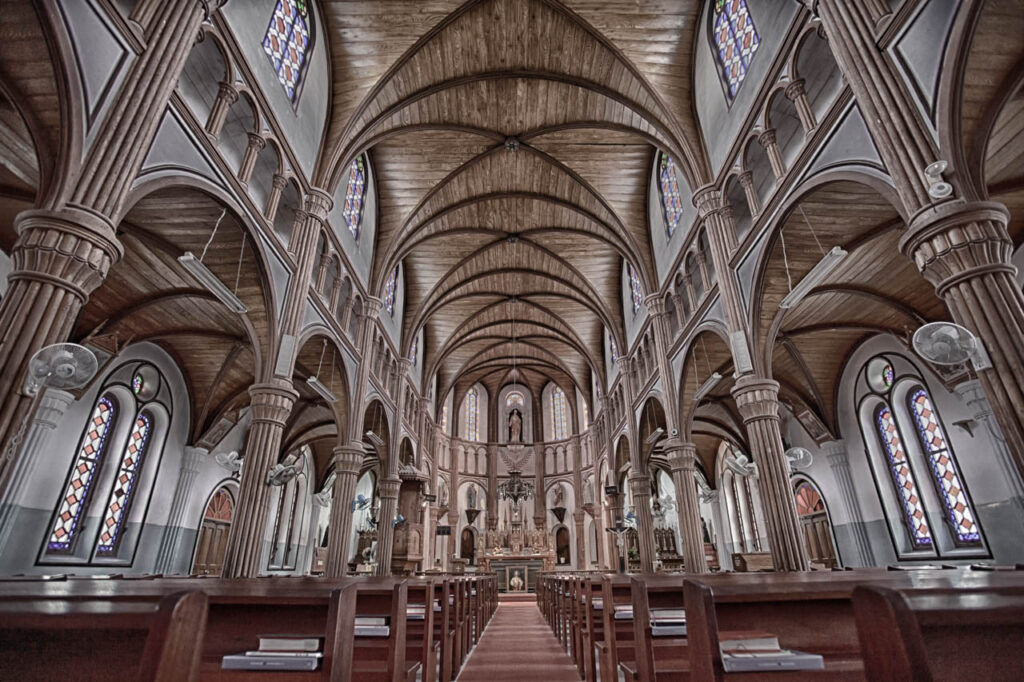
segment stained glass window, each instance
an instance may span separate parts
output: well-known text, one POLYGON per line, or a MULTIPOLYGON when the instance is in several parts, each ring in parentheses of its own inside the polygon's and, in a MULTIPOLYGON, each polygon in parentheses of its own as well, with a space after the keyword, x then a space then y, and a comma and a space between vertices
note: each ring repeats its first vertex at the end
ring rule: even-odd
POLYGON ((383 304, 386 311, 393 317, 396 299, 396 292, 398 273, 398 267, 396 266, 385 283, 384 296, 383 304))
POLYGON ((796 508, 799 516, 805 516, 825 511, 824 504, 818 492, 808 482, 802 482, 796 487, 795 496, 796 508))
POLYGON ((979 544, 981 540, 979 529, 971 502, 963 485, 938 416, 927 392, 922 388, 913 393, 909 399, 910 409, 914 416, 923 450, 930 466, 933 477, 945 507, 948 521, 955 532, 958 544, 979 544))
POLYGON ((440 421, 440 425, 442 432, 447 432, 448 412, 448 405, 444 404, 442 408, 441 418, 440 421))
POLYGON ((63 497, 59 505, 56 519, 47 544, 50 550, 61 552, 70 552, 75 539, 79 521, 88 504, 91 487, 97 469, 103 458, 108 434, 111 428, 115 411, 114 403, 106 397, 102 397, 98 401, 92 413, 80 446, 78 455, 63 497))
POLYGON ((268 26, 263 42, 263 47, 290 101, 297 102, 300 83, 303 77, 308 55, 311 48, 311 24, 306 0, 278 0, 268 26))
POLYGON ((101 528, 101 533, 97 550, 100 554, 110 554, 115 551, 130 507, 139 471, 146 453, 146 447, 151 430, 151 421, 148 415, 140 413, 137 417, 126 445, 101 528))
POLYGON ((678 185, 675 161, 667 154, 661 153, 660 160, 659 183, 661 198, 667 230, 670 237, 674 232, 683 214, 683 204, 678 185))
POLYGON ((511 391, 506 397, 506 407, 517 407, 522 408, 525 404, 525 399, 522 393, 518 391, 511 391))
POLYGON ((894 484, 901 499, 912 542, 916 549, 932 547, 932 536, 925 515, 922 500, 913 474, 909 466, 904 448, 895 423, 892 411, 888 406, 883 406, 877 411, 876 420, 894 484))
POLYGON ((135 395, 139 395, 144 388, 144 379, 142 375, 137 373, 134 376, 132 380, 132 389, 135 395))
POLYGON ((209 503, 204 514, 204 519, 226 522, 231 522, 233 513, 233 500, 229 492, 225 489, 221 488, 214 494, 209 503))
POLYGON ((613 337, 610 331, 608 335, 609 344, 611 359, 612 363, 616 362, 618 358, 617 346, 613 337))
POLYGON ((351 163, 349 177, 343 209, 343 215, 347 226, 354 238, 358 240, 366 191, 366 170, 364 156, 359 156, 351 163))
POLYGON ((474 441, 479 441, 478 422, 478 391, 474 386, 466 393, 464 412, 464 436, 467 440, 474 441))
POLYGON ((417 360, 418 352, 418 336, 414 338, 413 343, 409 358, 413 365, 415 365, 417 360))
POLYGON ((589 412, 588 407, 585 401, 581 401, 582 409, 582 413, 584 428, 589 427, 590 423, 589 412))
POLYGON ((567 407, 564 393, 559 387, 555 386, 551 393, 551 416, 553 435, 553 440, 560 440, 568 438, 567 407))
POLYGON ((637 313, 640 308, 643 298, 640 279, 638 274, 631 264, 627 263, 627 273, 629 281, 632 303, 633 314, 637 313))
POLYGON ((886 388, 890 388, 894 381, 894 372, 893 368, 891 364, 886 364, 882 372, 882 380, 883 384, 886 388))
POLYGON ((734 98, 748 71, 752 58, 761 42, 748 9, 746 0, 716 0, 712 16, 712 35, 722 79, 727 89, 729 101, 734 98))

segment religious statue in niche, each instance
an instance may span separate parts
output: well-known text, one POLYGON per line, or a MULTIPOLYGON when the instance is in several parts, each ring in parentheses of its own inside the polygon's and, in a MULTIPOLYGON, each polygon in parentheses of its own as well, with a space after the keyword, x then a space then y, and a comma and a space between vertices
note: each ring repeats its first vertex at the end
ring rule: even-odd
POLYGON ((590 480, 585 480, 583 487, 583 501, 584 505, 590 505, 594 504, 594 495, 593 486, 590 480))
POLYGON ((477 495, 476 486, 470 485, 467 491, 467 509, 477 509, 477 495))
POLYGON ((448 491, 447 486, 443 483, 441 483, 439 492, 438 501, 438 506, 441 508, 448 508, 448 491))
POLYGON ((526 584, 524 574, 528 569, 527 568, 509 568, 508 586, 509 592, 521 592, 526 590, 526 584))
POLYGON ((553 508, 564 508, 564 491, 563 486, 560 484, 555 487, 553 499, 553 508))
POLYGON ((514 409, 509 413, 508 424, 508 443, 522 443, 522 415, 518 409, 514 409))

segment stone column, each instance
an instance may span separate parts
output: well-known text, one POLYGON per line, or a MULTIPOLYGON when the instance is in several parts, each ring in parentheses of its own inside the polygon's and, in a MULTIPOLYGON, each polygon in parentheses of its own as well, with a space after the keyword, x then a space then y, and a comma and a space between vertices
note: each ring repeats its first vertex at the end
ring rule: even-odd
POLYGON ((488 445, 488 456, 487 467, 488 479, 487 502, 487 515, 486 526, 488 530, 496 530, 498 522, 498 492, 497 487, 498 483, 497 479, 498 459, 498 446, 492 443, 488 445))
POLYGON ((786 167, 779 147, 777 142, 776 131, 773 129, 766 129, 758 135, 758 141, 765 150, 767 155, 774 175, 776 179, 780 179, 784 177, 786 173, 786 167))
POLYGON ((778 382, 751 376, 745 376, 738 379, 732 393, 745 425, 753 456, 758 468, 761 495, 771 552, 776 571, 809 571, 809 562, 789 482, 788 466, 781 437, 778 409, 778 382))
POLYGON ((233 104, 237 102, 239 95, 238 91, 232 84, 223 82, 219 84, 218 93, 213 104, 205 126, 206 132, 214 139, 218 138, 223 128, 229 110, 233 104))
MULTIPOLYGON (((360 339, 354 339, 358 344, 360 351, 360 358, 352 396, 352 417, 350 421, 350 440, 358 442, 363 440, 363 420, 366 403, 366 391, 369 384, 370 374, 373 361, 374 321, 383 307, 383 300, 368 295, 364 301, 359 327, 360 339)), ((354 296, 354 290, 350 297, 354 296)))
POLYGON ((256 133, 249 132, 248 135, 248 142, 237 175, 238 180, 243 184, 247 184, 250 179, 260 152, 265 148, 266 142, 263 137, 256 133))
POLYGON ((1008 487, 1012 503, 1020 515, 1024 513, 1024 483, 1022 483, 1021 476, 1015 465, 1014 459, 1007 446, 1007 442, 996 420, 993 410, 986 397, 980 381, 970 380, 955 386, 954 390, 969 409, 975 421, 985 426, 995 451, 995 457, 999 465, 1002 476, 1008 487))
POLYGON ((401 481, 396 478, 387 478, 379 482, 379 488, 381 503, 379 516, 376 576, 386 576, 391 574, 391 562, 394 532, 394 522, 397 512, 397 502, 401 481))
POLYGON ((587 566, 585 544, 584 523, 585 513, 583 509, 577 507, 573 513, 573 517, 576 535, 576 554, 577 558, 576 567, 577 570, 585 570, 587 566))
POLYGON ((645 473, 638 474, 635 470, 628 477, 635 514, 637 519, 637 528, 640 559, 640 572, 646 573, 653 572, 654 568, 655 552, 653 531, 654 527, 652 514, 650 506, 650 477, 645 473))
POLYGON ((185 521, 185 515, 191 495, 195 480, 202 462, 210 454, 206 448, 190 446, 185 446, 178 478, 173 495, 168 519, 157 558, 155 569, 157 573, 171 573, 175 567, 175 559, 179 557, 179 546, 181 531, 185 521))
POLYGON ((761 211, 760 201, 753 184, 753 172, 748 170, 740 174, 737 179, 744 191, 745 196, 752 219, 752 221, 757 219, 761 211))
POLYGON ((342 577, 347 573, 353 518, 353 505, 360 470, 365 453, 360 443, 334 447, 332 464, 335 474, 332 493, 331 519, 329 525, 328 548, 325 569, 325 577, 342 577))
POLYGON ((683 443, 680 448, 667 452, 676 494, 676 501, 685 567, 687 572, 706 573, 708 569, 705 556, 700 513, 697 494, 696 463, 696 446, 692 443, 683 443))
POLYGON ((37 406, 19 439, 17 433, 11 440, 4 458, 4 464, 11 472, 0 499, 0 548, 4 548, 14 526, 16 512, 19 508, 18 496, 32 478, 50 436, 75 398, 70 392, 51 388, 44 390, 43 396, 39 397, 37 406))
POLYGON ((287 179, 283 175, 275 173, 272 179, 271 188, 266 201, 263 212, 265 217, 270 223, 274 222, 279 207, 280 199, 287 184, 287 179))
POLYGON ((247 438, 239 495, 229 534, 222 577, 256 577, 260 571, 259 561, 264 540, 269 490, 266 480, 268 470, 278 462, 285 423, 298 396, 290 381, 275 379, 267 383, 254 385, 249 389, 253 419, 247 438))
POLYGON ((793 102, 802 126, 805 136, 814 130, 817 125, 816 119, 805 91, 805 83, 804 79, 798 79, 790 82, 786 87, 784 91, 787 98, 793 102))
POLYGON ((863 524, 863 515, 852 477, 847 450, 844 441, 832 441, 822 445, 839 489, 841 498, 849 519, 851 531, 863 566, 873 566, 876 562, 872 549, 863 524))
MULTIPOLYGON (((545 483, 546 456, 542 444, 542 439, 539 439, 531 446, 534 452, 535 476, 534 521, 536 529, 546 532, 547 513, 545 483)), ((542 422, 541 416, 542 412, 534 410, 534 422, 542 422)))

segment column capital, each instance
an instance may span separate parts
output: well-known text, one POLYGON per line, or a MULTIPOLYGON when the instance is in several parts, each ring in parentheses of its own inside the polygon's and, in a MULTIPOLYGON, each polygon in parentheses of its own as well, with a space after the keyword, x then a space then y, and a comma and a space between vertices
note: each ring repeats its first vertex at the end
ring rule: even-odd
POLYGON ((771 128, 763 130, 757 137, 759 143, 766 148, 777 143, 776 130, 771 128))
POLYGON ((627 479, 634 499, 638 496, 650 496, 650 476, 645 473, 631 471, 627 479))
POLYGON ((368 296, 364 299, 363 316, 369 319, 376 319, 383 309, 383 300, 379 298, 371 296, 368 296))
POLYGON ((696 447, 695 443, 685 442, 668 451, 670 469, 673 473, 680 471, 690 473, 695 472, 697 455, 696 447))
POLYGON ((260 422, 272 424, 283 428, 294 404, 297 400, 299 395, 290 382, 282 379, 275 379, 270 382, 252 385, 249 389, 254 424, 260 422))
POLYGON ((279 173, 275 173, 272 178, 272 188, 279 191, 283 191, 287 185, 287 179, 284 175, 279 173))
POLYGON ((397 499, 402 480, 395 478, 385 478, 379 482, 378 487, 381 498, 397 499))
POLYGON ((403 376, 409 372, 413 365, 412 360, 407 357, 403 357, 397 360, 399 376, 403 376))
POLYGON ((767 419, 779 421, 778 406, 778 399, 779 383, 773 380, 747 375, 737 379, 732 394, 745 424, 755 421, 767 419))
POLYGON ((717 187, 712 184, 708 184, 697 189, 692 196, 692 203, 698 211, 699 216, 703 219, 719 210, 723 205, 723 201, 721 193, 717 187))
POLYGON ((900 252, 913 260, 922 273, 936 288, 936 293, 941 297, 951 287, 967 279, 994 272, 1005 272, 1013 276, 1016 270, 1010 263, 1013 245, 1006 228, 1010 215, 1003 203, 988 201, 967 202, 955 199, 936 206, 925 206, 912 217, 907 231, 900 241, 900 252))
POLYGON ((361 444, 355 443, 344 445, 339 445, 332 449, 332 465, 335 471, 341 474, 348 474, 357 475, 360 469, 365 456, 364 450, 361 444))
POLYGON ((743 189, 748 189, 753 187, 753 174, 751 170, 747 170, 737 175, 737 179, 743 189))
POLYGON ((849 462, 845 441, 839 440, 824 442, 821 447, 831 466, 848 466, 849 462))
POLYGON ((248 146, 257 150, 263 150, 266 145, 266 140, 262 136, 257 133, 247 132, 248 142, 248 146))
POLYGON ((805 94, 805 82, 803 78, 793 80, 784 88, 784 93, 787 98, 792 101, 796 101, 801 96, 805 94))
POLYGON ((181 469, 193 473, 198 472, 200 463, 210 455, 208 448, 193 446, 185 446, 183 452, 184 452, 182 460, 181 469))
POLYGON ((32 423, 48 429, 54 429, 70 405, 75 399, 74 395, 66 391, 48 387, 40 399, 36 410, 32 417, 32 423))
POLYGON ((234 104, 239 99, 239 93, 233 84, 226 82, 220 82, 218 89, 218 97, 222 99, 228 103, 228 105, 234 104))
POLYGON ((657 293, 658 292, 649 294, 644 297, 644 303, 648 309, 649 313, 652 317, 659 317, 667 314, 667 304, 666 300, 669 294, 657 293))
POLYGON ((333 209, 334 201, 333 197, 323 189, 313 187, 310 189, 305 198, 304 205, 305 211, 310 215, 322 223, 326 222, 329 212, 333 209))

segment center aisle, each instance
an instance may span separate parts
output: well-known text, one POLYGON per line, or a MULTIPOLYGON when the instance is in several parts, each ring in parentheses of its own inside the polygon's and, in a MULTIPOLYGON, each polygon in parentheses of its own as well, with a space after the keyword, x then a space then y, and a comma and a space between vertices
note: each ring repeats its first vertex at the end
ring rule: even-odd
POLYGON ((478 644, 472 653, 458 678, 458 682, 578 682, 580 678, 570 657, 563 651, 554 635, 543 618, 534 600, 526 602, 501 602, 478 644))

